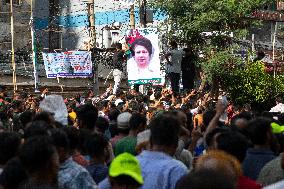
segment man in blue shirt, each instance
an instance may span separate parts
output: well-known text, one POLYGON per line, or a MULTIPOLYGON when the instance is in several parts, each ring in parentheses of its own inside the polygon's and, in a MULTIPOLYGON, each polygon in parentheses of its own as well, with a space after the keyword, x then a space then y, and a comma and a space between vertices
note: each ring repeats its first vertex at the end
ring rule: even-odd
MULTIPOLYGON (((185 165, 178 161, 172 158, 175 153, 178 143, 178 136, 180 128, 179 121, 169 113, 165 113, 152 120, 149 126, 151 131, 150 144, 151 151, 143 151, 137 158, 140 164, 142 171, 144 182, 142 189, 174 189, 177 182, 181 177, 185 175, 188 171, 185 165)), ((100 189, 106 189, 111 188, 108 179, 107 179, 98 184, 100 189)))
POLYGON ((256 180, 261 170, 265 165, 267 163, 276 157, 270 146, 271 146, 273 138, 273 136, 271 126, 271 121, 263 118, 259 118, 252 120, 249 124, 247 130, 252 143, 253 143, 253 148, 249 148, 247 151, 246 157, 243 162, 242 165, 244 173, 244 175, 254 180, 256 180))
POLYGON ((73 161, 71 156, 69 152, 69 141, 66 133, 62 130, 54 130, 52 134, 52 140, 54 145, 55 145, 59 155, 60 165, 58 175, 58 184, 59 188, 66 189, 96 189, 96 184, 88 171, 83 167, 73 161))

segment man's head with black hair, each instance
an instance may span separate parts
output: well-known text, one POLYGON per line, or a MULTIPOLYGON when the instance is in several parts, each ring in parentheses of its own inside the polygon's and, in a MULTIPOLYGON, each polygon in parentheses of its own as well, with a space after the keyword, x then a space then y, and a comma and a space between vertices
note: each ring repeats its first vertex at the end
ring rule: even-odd
POLYGON ((93 160, 93 158, 99 159, 103 161, 104 161, 106 156, 107 156, 106 151, 107 151, 108 143, 104 136, 100 134, 93 134, 87 138, 85 145, 87 152, 93 160))
POLYGON ((32 181, 29 181, 24 183, 17 189, 58 189, 57 185, 55 184, 48 184, 40 183, 36 183, 32 181))
POLYGON ((144 95, 143 97, 143 101, 144 103, 148 103, 150 99, 150 95, 144 95))
POLYGON ((273 116, 274 116, 272 112, 264 111, 261 113, 261 117, 268 119, 272 121, 273 120, 273 116))
POLYGON ((126 100, 131 101, 129 100, 133 100, 135 96, 133 94, 129 93, 127 93, 126 96, 126 100))
POLYGON ((112 189, 119 189, 123 188, 132 189, 137 189, 142 186, 141 185, 131 177, 127 175, 119 175, 121 176, 113 177, 109 177, 110 183, 112 187, 112 189))
POLYGON ((24 131, 24 138, 26 139, 37 136, 49 136, 50 134, 50 130, 51 126, 45 122, 43 121, 34 121, 26 127, 24 131))
POLYGON ((105 132, 109 127, 109 122, 106 118, 102 117, 98 117, 97 122, 96 120, 95 130, 100 133, 102 134, 106 133, 105 132))
POLYGON ((94 97, 94 93, 93 90, 89 89, 89 90, 85 92, 85 98, 90 98, 94 97))
POLYGON ((40 180, 44 183, 56 183, 57 179, 57 175, 59 166, 59 161, 57 152, 49 137, 41 136, 39 137, 33 137, 27 140, 21 148, 19 153, 19 157, 22 163, 28 172, 30 176, 35 178, 40 181, 40 180))
POLYGON ((133 100, 129 102, 128 108, 132 111, 139 112, 139 107, 140 109, 139 103, 136 101, 133 100))
POLYGON ((64 162, 70 157, 71 153, 70 146, 70 142, 67 134, 61 129, 53 129, 52 132, 51 137, 52 143, 56 148, 57 152, 59 156, 59 160, 61 164, 62 163, 64 162))
POLYGON ((249 122, 248 126, 246 129, 249 135, 251 141, 254 145, 269 146, 270 146, 273 137, 272 132, 271 124, 271 120, 264 118, 256 118, 249 122))
POLYGON ((104 100, 99 102, 96 104, 96 108, 97 106, 98 111, 103 111, 108 110, 109 105, 109 101, 108 100, 104 100))
POLYGON ((229 132, 230 131, 229 129, 221 128, 218 127, 216 128, 211 131, 206 135, 205 140, 206 145, 210 148, 216 148, 216 139, 218 136, 219 135, 223 133, 229 132))
POLYGON ((236 114, 237 118, 239 118, 244 119, 248 121, 252 120, 253 119, 253 115, 252 112, 246 111, 242 111, 242 112, 237 115, 236 114))
POLYGON ((234 130, 240 131, 240 132, 245 134, 246 135, 245 129, 247 126, 249 121, 253 118, 251 113, 249 112, 244 111, 237 115, 232 118, 231 123, 231 128, 234 130))
POLYGON ((182 111, 186 114, 187 119, 186 126, 186 128, 191 132, 192 131, 194 127, 193 122, 193 118, 192 120, 193 116, 192 113, 189 111, 185 111, 182 107, 181 110, 182 111))
POLYGON ((206 110, 203 114, 203 125, 207 128, 210 122, 213 118, 215 116, 216 112, 215 110, 206 110))
POLYGON ((25 167, 24 167, 19 159, 19 158, 16 157, 8 161, 4 168, 3 172, 1 173, 0 180, 0 185, 4 187, 6 189, 18 189, 22 184, 22 183, 28 179, 28 174, 25 167))
POLYGON ((18 100, 14 100, 12 103, 12 107, 15 113, 16 112, 21 112, 23 109, 23 105, 22 101, 18 100))
POLYGON ((47 123, 50 127, 54 127, 54 123, 55 121, 52 113, 46 112, 39 112, 41 113, 37 113, 34 118, 33 121, 43 121, 47 123))
POLYGON ((179 125, 179 121, 173 116, 169 114, 161 114, 156 117, 150 122, 149 126, 151 131, 150 142, 150 143, 152 150, 157 151, 162 151, 171 155, 175 153, 177 145, 178 145, 178 139, 181 126, 179 125))
POLYGON ((118 116, 120 113, 120 111, 116 108, 112 108, 109 113, 108 118, 109 116, 110 121, 116 121, 118 116))
POLYGON ((275 101, 276 101, 277 104, 282 103, 283 103, 283 98, 281 97, 276 97, 275 101))
POLYGON ((136 100, 138 103, 142 103, 144 98, 144 95, 141 93, 140 93, 136 96, 136 100))
POLYGON ((139 113, 136 113, 132 114, 132 115, 129 121, 130 130, 134 130, 140 132, 138 131, 143 131, 145 128, 147 121, 146 116, 143 115, 139 113))
POLYGON ((162 96, 162 95, 161 91, 155 91, 154 96, 156 100, 159 100, 162 96))
POLYGON ((9 132, 4 132, 0 133, 0 165, 5 165, 8 161, 9 160, 15 156, 16 156, 17 153, 21 143, 21 139, 19 135, 17 133, 9 132))
POLYGON ((76 150, 79 149, 80 137, 80 132, 77 128, 73 127, 64 127, 63 129, 66 134, 67 134, 69 142, 69 145, 71 153, 72 153, 76 150))
POLYGON ((116 98, 123 98, 125 94, 124 93, 122 89, 118 89, 116 92, 116 98))
POLYGON ((246 137, 240 133, 231 131, 232 132, 228 132, 220 133, 216 138, 217 149, 222 150, 234 156, 241 162, 245 159, 247 148, 248 150, 249 144, 249 143, 246 137))
POLYGON ((109 113, 108 115, 109 121, 110 119, 109 126, 109 130, 111 134, 111 137, 113 137, 118 134, 117 123, 117 118, 120 113, 120 111, 116 108, 112 108, 109 113))
POLYGON ((116 108, 121 112, 123 112, 124 108, 125 102, 119 102, 116 108))
POLYGON ((21 114, 19 118, 21 123, 24 128, 26 127, 28 123, 30 123, 33 119, 35 115, 35 112, 33 111, 28 110, 22 113, 21 114))
POLYGON ((181 178, 177 183, 175 189, 184 189, 188 188, 193 189, 207 189, 211 188, 218 189, 236 189, 235 183, 234 183, 233 179, 228 177, 228 176, 221 172, 215 171, 217 170, 207 169, 202 169, 204 170, 193 171, 187 175, 181 178))
POLYGON ((76 102, 74 101, 70 101, 66 104, 68 112, 69 113, 75 110, 76 108, 76 102))
POLYGON ((98 112, 97 108, 90 104, 86 104, 77 108, 75 112, 76 112, 77 116, 77 123, 80 128, 84 128, 88 129, 92 131, 94 130, 95 124, 98 116, 98 112))

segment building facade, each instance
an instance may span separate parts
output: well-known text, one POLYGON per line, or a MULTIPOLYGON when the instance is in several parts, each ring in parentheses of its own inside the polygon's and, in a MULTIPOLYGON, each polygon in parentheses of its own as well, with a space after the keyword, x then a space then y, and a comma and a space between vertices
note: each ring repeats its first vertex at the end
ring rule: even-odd
MULTIPOLYGON (((38 52, 56 52, 81 49, 85 41, 89 40, 89 29, 90 23, 89 18, 90 14, 88 8, 88 0, 13 0, 14 35, 14 39, 16 67, 16 73, 18 80, 22 82, 26 81, 32 84, 33 76, 33 68, 31 56, 32 52, 31 37, 31 27, 34 28, 36 40, 36 48, 38 52), (33 14, 33 22, 31 22, 31 9, 33 14), (31 1, 33 6, 31 7, 31 1)), ((95 0, 94 8, 95 20, 96 46, 100 48, 109 48, 113 44, 123 39, 124 32, 129 28, 129 6, 123 4, 118 1, 110 0, 95 0)), ((11 33, 10 0, 0 0, 0 78, 9 78, 12 72, 11 57, 11 33)), ((165 18, 157 11, 153 11, 153 21, 147 25, 151 26, 156 26, 158 22, 165 18)), ((139 15, 139 3, 135 3, 135 19, 136 25, 138 28, 140 24, 139 15)), ((111 71, 100 66, 98 74, 100 78, 105 78, 111 71)), ((40 76, 45 77, 45 72, 41 60, 38 58, 38 71, 40 76)), ((93 81, 89 80, 83 83, 91 87, 93 81)), ((2 80, 11 83, 10 78, 2 80)), ((49 81, 53 83, 58 81, 50 79, 49 81)), ((64 79, 62 79, 63 84, 64 86, 64 79)), ((43 77, 40 81, 43 81, 43 77)))

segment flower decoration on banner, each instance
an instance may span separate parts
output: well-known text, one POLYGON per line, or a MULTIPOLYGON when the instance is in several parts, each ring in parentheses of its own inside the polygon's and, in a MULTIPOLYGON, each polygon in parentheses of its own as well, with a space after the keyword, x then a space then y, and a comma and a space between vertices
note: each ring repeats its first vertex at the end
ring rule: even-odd
POLYGON ((125 35, 125 40, 128 47, 127 48, 125 52, 126 56, 129 57, 131 56, 131 46, 134 41, 139 38, 143 38, 143 37, 138 30, 139 29, 131 29, 127 35, 126 37, 125 35))
POLYGON ((135 40, 139 38, 143 38, 143 37, 138 30, 139 29, 131 29, 128 34, 125 38, 126 42, 131 45, 135 40))

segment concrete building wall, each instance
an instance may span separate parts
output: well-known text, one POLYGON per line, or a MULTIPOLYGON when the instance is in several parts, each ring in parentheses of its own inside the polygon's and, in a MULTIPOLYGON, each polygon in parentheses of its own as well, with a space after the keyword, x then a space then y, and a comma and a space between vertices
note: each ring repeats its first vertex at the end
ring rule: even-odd
POLYGON ((48 18, 50 17, 49 10, 49 0, 33 0, 34 4, 34 29, 35 27, 37 45, 39 46, 39 50, 44 50, 48 48, 49 44, 49 38, 48 25, 49 23, 48 18))
MULTIPOLYGON (((129 9, 130 7, 117 1, 109 0, 105 0, 103 1, 95 1, 94 9, 96 20, 97 44, 100 47, 108 47, 110 43, 114 43, 118 41, 118 40, 122 40, 126 30, 129 29, 129 20, 130 22, 129 13, 129 9), (119 36, 115 35, 119 32, 119 36), (119 25, 121 27, 115 27, 119 25), (107 29, 110 28, 110 30, 107 29)), ((149 27, 157 27, 160 22, 164 20, 167 17, 158 10, 153 10, 153 23, 148 24, 149 27)), ((139 10, 139 1, 136 1, 135 8, 135 23, 136 27, 143 27, 140 25, 139 10)))
POLYGON ((84 39, 88 38, 89 34, 88 29, 89 24, 88 11, 88 7, 87 3, 86 3, 81 0, 60 0, 59 2, 60 12, 58 22, 59 25, 62 30, 62 46, 64 50, 73 50, 78 49, 82 46, 84 39))
MULTIPOLYGON (((23 0, 20 5, 15 5, 13 6, 14 18, 14 36, 15 41, 14 46, 16 51, 17 50, 22 49, 29 45, 29 41, 31 37, 29 24, 30 16, 30 12, 26 12, 31 10, 30 9, 30 1, 28 0, 23 0)), ((0 14, 0 49, 6 51, 10 50, 11 48, 11 23, 10 14, 9 14, 4 13, 0 14)), ((0 12, 10 12, 10 4, 7 4, 2 1, 0 7, 1 7, 0 12)))
MULTIPOLYGON (((48 50, 49 46, 49 26, 50 22, 56 23, 60 31, 59 43, 63 50, 72 50, 79 49, 82 45, 84 40, 88 38, 89 32, 88 26, 89 26, 88 10, 86 1, 82 0, 60 0, 58 5, 59 9, 59 14, 55 16, 50 15, 49 8, 50 0, 33 0, 34 6, 33 13, 34 11, 34 26, 36 31, 37 43, 40 50, 48 50)), ((97 47, 108 47, 110 42, 107 40, 114 41, 118 41, 111 34, 118 32, 118 31, 109 32, 106 28, 112 27, 114 23, 121 25, 118 30, 121 35, 129 28, 129 7, 118 2, 120 1, 106 0, 96 0, 94 7, 97 42, 97 47)), ((30 0, 22 0, 20 5, 14 5, 15 45, 15 49, 24 49, 31 50, 31 38, 29 21, 30 22, 30 0)), ((11 48, 10 18, 9 14, 0 14, 0 21, 1 26, 0 31, 0 50, 10 50, 11 48)), ((154 27, 161 20, 165 19, 158 11, 154 11, 154 27)), ((10 4, 3 4, 3 1, 0 1, 0 10, 1 12, 10 10, 10 4)), ((136 26, 139 26, 139 8, 136 3, 135 10, 135 18, 136 26)))
MULTIPOLYGON (((56 23, 62 32, 62 37, 59 38, 63 50, 74 50, 79 49, 83 45, 83 41, 89 36, 89 21, 86 1, 82 0, 59 0, 59 11, 58 15, 52 16, 50 12, 50 6, 51 0, 33 0, 34 4, 34 26, 36 33, 36 46, 39 51, 49 51, 50 30, 49 26, 51 22, 56 23)), ((124 33, 129 27, 129 7, 120 4, 112 0, 95 0, 94 10, 96 21, 96 25, 97 47, 105 47, 110 46, 113 41, 117 41, 119 38, 123 38, 124 33), (116 32, 120 35, 116 38, 104 29, 107 27, 112 27, 113 23, 120 23, 121 27, 116 30, 112 30, 112 32, 116 32)), ((29 23, 30 19, 30 0, 22 0, 22 4, 18 6, 15 6, 15 12, 20 10, 28 12, 18 15, 15 14, 15 26, 17 25, 15 37, 16 37, 15 45, 17 49, 24 49, 25 53, 29 56, 31 55, 31 35, 29 23)), ((10 50, 10 43, 3 43, 4 40, 10 42, 10 19, 8 15, 4 16, 0 15, 0 77, 4 83, 6 82, 11 83, 5 78, 11 75, 11 57, 8 56, 2 57, 2 51, 6 50, 6 51, 10 50)), ((19 78, 22 78, 21 82, 27 81, 32 83, 33 79, 33 68, 31 58, 23 60, 17 54, 16 59, 16 73, 19 78)), ((106 78, 110 71, 102 65, 99 65, 99 72, 98 74, 100 78, 106 78)), ((45 71, 41 63, 39 67, 39 72, 42 79, 48 80, 42 77, 45 77, 45 71)), ((137 5, 135 8, 135 14, 137 26, 139 25, 139 10, 137 5)), ((158 22, 163 19, 157 12, 154 18, 154 25, 158 22)), ((4 5, 0 4, 0 10, 1 12, 5 10, 9 12, 9 5, 4 5)), ((70 79, 71 83, 76 83, 77 79, 70 79)), ((90 82, 85 78, 86 84, 90 82)), ((66 83, 66 85, 71 85, 70 83, 66 83)), ((49 80, 52 82, 56 82, 57 81, 49 80)), ((0 3, 4 2, 0 0, 0 3)))

